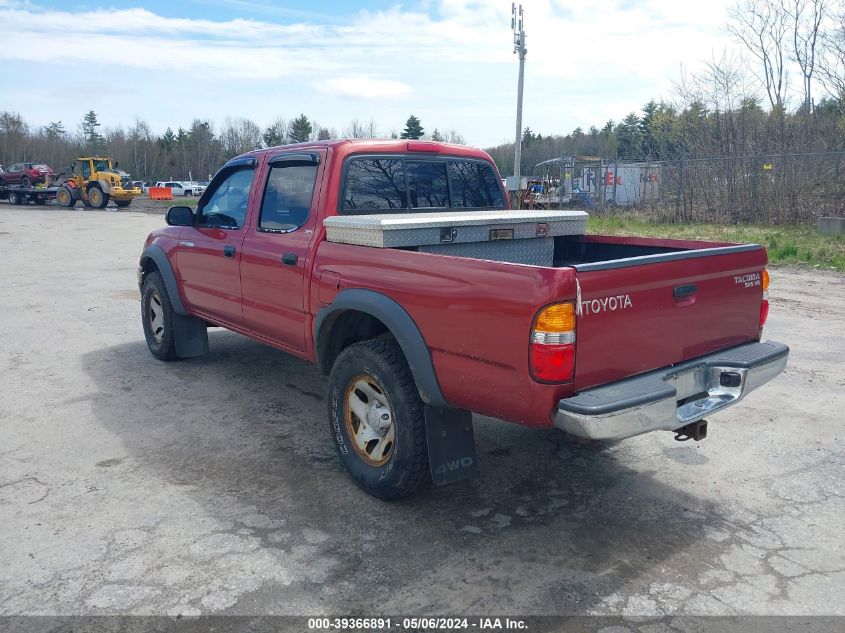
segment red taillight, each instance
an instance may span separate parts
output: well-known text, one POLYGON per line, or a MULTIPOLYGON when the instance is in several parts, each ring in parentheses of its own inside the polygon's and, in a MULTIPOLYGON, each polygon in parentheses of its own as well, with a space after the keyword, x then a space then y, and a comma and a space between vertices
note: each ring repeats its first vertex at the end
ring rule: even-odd
POLYGON ((760 313, 759 327, 761 330, 764 326, 768 316, 769 308, 769 303, 767 299, 763 299, 761 304, 760 313))
POLYGON ((539 312, 535 318, 531 334, 530 355, 530 368, 532 377, 536 380, 544 382, 565 382, 573 379, 575 359, 575 312, 573 303, 559 303, 548 306, 539 312))
POLYGON ((563 382, 572 379, 575 355, 574 344, 562 345, 547 345, 535 343, 531 345, 531 366, 533 377, 538 380, 545 382, 563 382))

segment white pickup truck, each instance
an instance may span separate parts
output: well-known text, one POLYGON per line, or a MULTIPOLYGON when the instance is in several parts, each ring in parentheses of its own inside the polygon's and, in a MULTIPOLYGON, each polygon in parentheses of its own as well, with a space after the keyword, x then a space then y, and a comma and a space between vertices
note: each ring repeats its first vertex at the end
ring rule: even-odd
POLYGON ((197 183, 188 181, 160 181, 156 183, 156 187, 166 187, 171 189, 174 196, 182 196, 186 197, 191 196, 200 196, 204 192, 205 188, 197 183))

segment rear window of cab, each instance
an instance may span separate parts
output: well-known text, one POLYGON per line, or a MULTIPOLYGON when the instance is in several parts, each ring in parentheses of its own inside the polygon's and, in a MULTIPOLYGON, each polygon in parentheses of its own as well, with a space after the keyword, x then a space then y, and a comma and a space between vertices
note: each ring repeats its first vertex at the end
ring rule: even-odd
POLYGON ((448 208, 469 210, 505 208, 505 200, 497 177, 490 164, 482 160, 447 158, 434 159, 385 156, 381 157, 367 156, 349 158, 344 167, 344 184, 340 212, 347 215, 419 211, 448 208))

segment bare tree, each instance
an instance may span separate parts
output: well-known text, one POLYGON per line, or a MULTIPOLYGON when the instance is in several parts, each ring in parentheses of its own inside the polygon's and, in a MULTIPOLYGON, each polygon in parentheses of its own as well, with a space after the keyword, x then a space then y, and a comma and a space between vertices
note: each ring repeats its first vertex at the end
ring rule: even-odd
POLYGON ((27 157, 27 149, 30 143, 30 132, 28 124, 16 113, 5 111, 0 113, 0 163, 9 164, 27 157))
POLYGON ((447 142, 455 144, 464 145, 465 141, 464 137, 454 129, 450 129, 446 136, 447 142))
POLYGON ((364 125, 356 118, 351 121, 347 127, 342 130, 342 138, 366 138, 366 135, 364 125))
POLYGON ((833 27, 823 34, 821 43, 822 47, 818 61, 818 73, 821 84, 837 104, 841 113, 845 115, 845 6, 842 12, 836 16, 833 27))
POLYGON ((257 148, 261 146, 262 136, 261 129, 253 121, 243 118, 233 119, 230 117, 226 117, 221 132, 221 138, 225 158, 230 158, 234 156, 257 148))
POLYGON ((785 42, 788 36, 790 21, 789 13, 782 4, 788 0, 739 0, 736 6, 729 12, 730 20, 728 27, 729 32, 739 39, 759 62, 761 66, 763 83, 772 109, 782 115, 785 109, 785 96, 787 88, 787 55, 785 42))
POLYGON ((814 105, 812 99, 812 84, 817 62, 817 48, 821 32, 821 27, 827 15, 828 8, 825 0, 792 0, 788 10, 792 21, 793 51, 794 60, 800 69, 802 74, 804 99, 804 107, 808 113, 812 113, 814 105))

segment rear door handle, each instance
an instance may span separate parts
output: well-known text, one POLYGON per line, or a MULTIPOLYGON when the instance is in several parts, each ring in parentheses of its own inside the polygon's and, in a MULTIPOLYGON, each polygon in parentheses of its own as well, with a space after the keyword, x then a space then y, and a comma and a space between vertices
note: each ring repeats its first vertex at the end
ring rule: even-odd
POLYGON ((233 246, 224 246, 223 251, 224 258, 225 257, 230 258, 234 258, 236 251, 235 247, 233 246))
POLYGON ((286 265, 296 265, 298 258, 297 254, 293 253, 285 253, 281 259, 282 263, 286 265))
POLYGON ((682 299, 694 295, 697 291, 697 287, 693 284, 684 285, 678 286, 674 288, 673 295, 676 300, 682 299))

